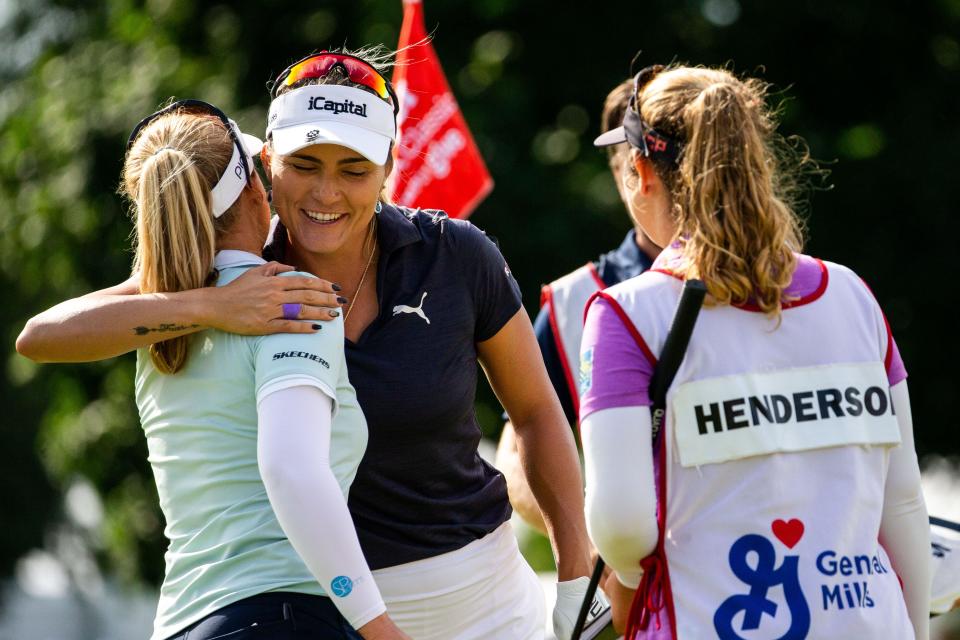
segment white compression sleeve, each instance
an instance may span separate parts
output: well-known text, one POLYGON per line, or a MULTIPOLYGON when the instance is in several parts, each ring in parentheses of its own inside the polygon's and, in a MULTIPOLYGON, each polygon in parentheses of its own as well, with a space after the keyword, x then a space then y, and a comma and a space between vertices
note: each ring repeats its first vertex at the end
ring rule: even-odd
POLYGON ((259 431, 258 438, 258 461, 261 475, 277 519, 295 549, 344 617, 356 630, 385 611, 385 605, 364 558, 344 496, 330 467, 329 458, 332 400, 316 386, 297 386, 279 390, 264 396, 258 404, 259 431), (331 588, 332 580, 345 575, 352 584, 352 588, 331 588))
POLYGON ((585 463, 586 497, 585 506, 589 533, 602 558, 615 572, 621 583, 630 588, 638 588, 642 573, 639 562, 654 550, 659 536, 656 515, 656 495, 651 438, 652 419, 649 407, 637 406, 599 410, 588 415, 580 424, 585 463))
POLYGON ((885 488, 883 512, 880 528, 880 541, 887 552, 895 571, 902 581, 908 613, 917 638, 923 640, 929 638, 929 621, 931 576, 930 559, 930 530, 928 516, 921 488, 921 478, 914 443, 912 419, 906 380, 891 387, 893 405, 900 427, 902 443, 890 452, 890 461, 885 488))

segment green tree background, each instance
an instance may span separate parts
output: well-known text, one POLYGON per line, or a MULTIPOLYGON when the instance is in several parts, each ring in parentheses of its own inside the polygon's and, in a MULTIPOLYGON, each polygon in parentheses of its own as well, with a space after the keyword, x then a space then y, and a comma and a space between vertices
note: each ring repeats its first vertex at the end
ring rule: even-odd
MULTIPOLYGON (((632 56, 642 48, 641 64, 679 60, 731 68, 772 82, 782 105, 782 133, 801 135, 832 175, 811 197, 809 252, 851 266, 867 279, 886 311, 909 371, 920 454, 958 455, 960 448, 953 411, 958 385, 951 259, 955 253, 960 85, 960 0, 927 0, 914 3, 818 0, 773 3, 756 0, 667 0, 567 3, 521 0, 426 1, 427 26, 435 29, 435 46, 498 186, 471 219, 498 237, 522 288, 528 310, 535 314, 540 285, 616 245, 629 225, 601 154, 591 147, 604 94, 628 75, 632 56)), ((171 0, 81 2, 64 0, 0 1, 0 283, 8 303, 0 306, 0 328, 6 337, 0 397, 7 418, 0 422, 0 436, 9 455, 0 467, 0 576, 27 550, 42 544, 53 523, 63 520, 62 496, 70 487, 90 483, 104 502, 104 523, 89 538, 101 560, 126 579, 156 582, 162 574, 162 523, 132 399, 133 356, 82 366, 38 366, 15 354, 14 341, 27 318, 57 301, 121 281, 128 274, 130 221, 116 190, 127 133, 134 123, 169 97, 198 97, 220 105, 250 131, 262 130, 268 103, 264 82, 308 51, 328 46, 396 43, 401 17, 400 0, 368 0, 306 3, 269 0, 212 3, 171 0)), ((499 432, 499 407, 486 389, 477 408, 489 436, 499 432)))

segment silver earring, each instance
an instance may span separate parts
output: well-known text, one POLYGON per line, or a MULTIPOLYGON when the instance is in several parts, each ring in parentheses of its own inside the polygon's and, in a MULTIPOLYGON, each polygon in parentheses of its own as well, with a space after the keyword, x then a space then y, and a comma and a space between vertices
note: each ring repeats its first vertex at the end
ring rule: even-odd
POLYGON ((379 214, 382 210, 382 205, 381 201, 378 200, 375 206, 375 214, 379 214))

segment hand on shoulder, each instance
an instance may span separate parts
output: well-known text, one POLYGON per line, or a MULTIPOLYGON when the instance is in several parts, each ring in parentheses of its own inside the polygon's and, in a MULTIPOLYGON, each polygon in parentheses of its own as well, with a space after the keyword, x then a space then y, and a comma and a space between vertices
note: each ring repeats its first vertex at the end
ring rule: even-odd
POLYGON ((244 335, 263 335, 277 333, 311 333, 318 330, 303 320, 328 321, 340 315, 340 306, 346 301, 334 283, 307 275, 276 276, 292 271, 293 267, 274 262, 270 262, 250 269, 227 285, 204 290, 207 301, 207 325, 222 331, 244 335))

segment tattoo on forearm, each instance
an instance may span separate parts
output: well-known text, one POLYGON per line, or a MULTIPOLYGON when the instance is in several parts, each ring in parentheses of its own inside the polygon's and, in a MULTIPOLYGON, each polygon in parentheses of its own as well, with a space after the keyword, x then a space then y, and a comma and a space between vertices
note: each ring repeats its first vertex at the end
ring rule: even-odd
POLYGON ((171 323, 161 323, 158 327, 152 327, 138 326, 133 328, 135 335, 141 336, 153 333, 176 332, 200 327, 200 324, 194 324, 186 325, 171 323))

